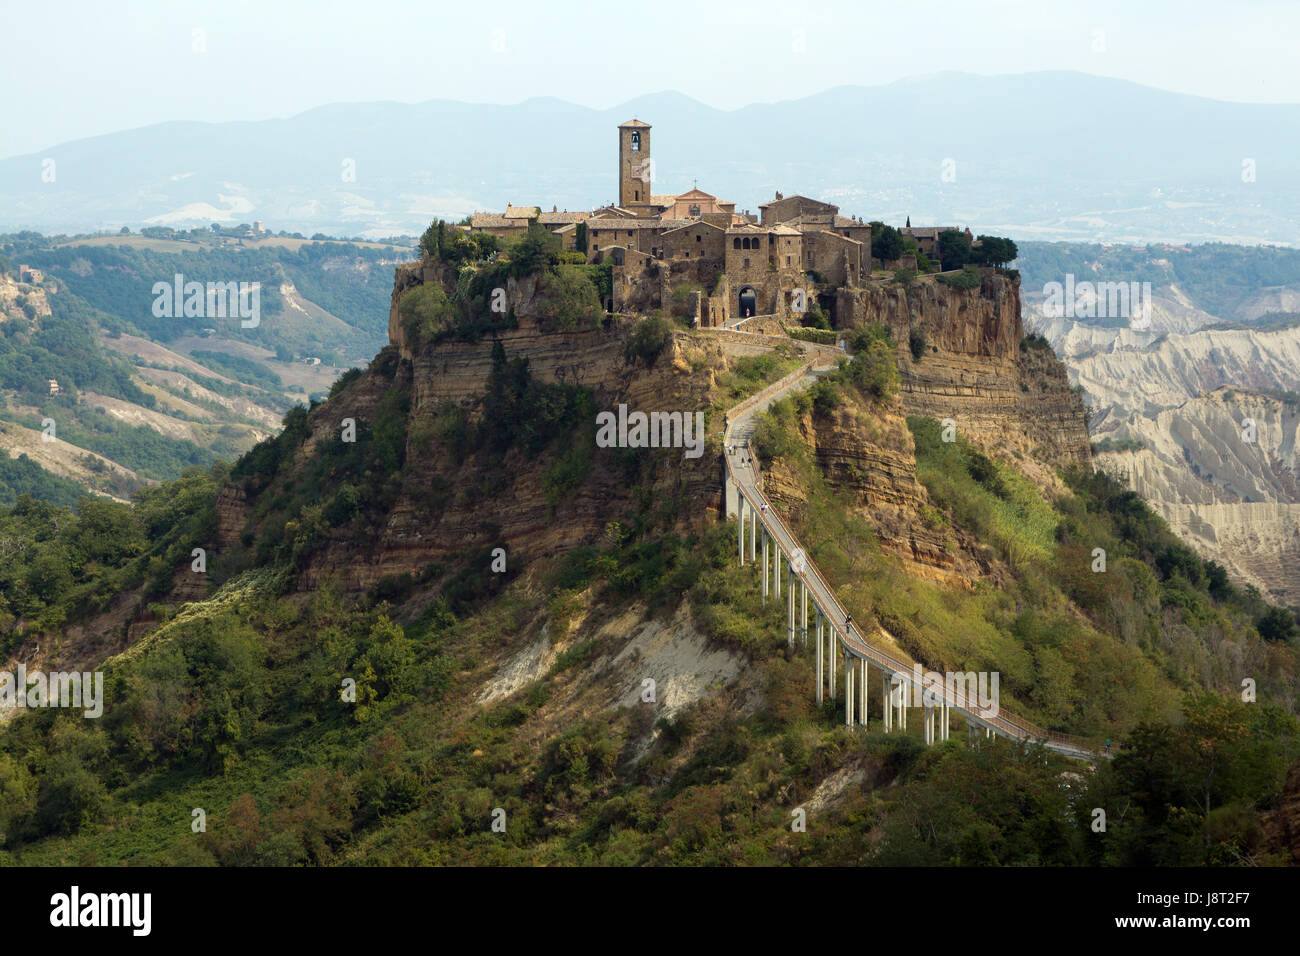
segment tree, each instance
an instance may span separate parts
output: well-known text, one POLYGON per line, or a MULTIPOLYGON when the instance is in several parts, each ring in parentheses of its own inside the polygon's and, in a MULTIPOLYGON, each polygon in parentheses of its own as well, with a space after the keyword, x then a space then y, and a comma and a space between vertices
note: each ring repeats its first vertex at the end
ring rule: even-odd
POLYGON ((900 258, 903 252, 903 237, 901 231, 893 227, 880 222, 871 222, 872 247, 871 252, 873 258, 890 261, 900 258))
POLYGON ((1015 242, 1008 238, 980 235, 978 239, 981 247, 972 250, 970 261, 978 264, 994 266, 1000 266, 1015 260, 1018 255, 1018 250, 1015 242))
POLYGON ((1262 638, 1267 641, 1276 642, 1286 642, 1294 639, 1300 631, 1295 619, 1291 612, 1278 607, 1270 607, 1257 621, 1256 628, 1262 638))
POLYGON ((940 231, 938 238, 938 245, 942 271, 948 271, 959 269, 970 260, 970 238, 966 233, 953 229, 940 231))
POLYGON ((454 324, 455 313, 442 288, 435 284, 422 284, 404 293, 399 303, 399 312, 404 330, 413 342, 434 342, 454 324))
POLYGON ((20 824, 34 812, 36 805, 37 784, 23 763, 4 753, 0 753, 0 844, 4 843, 20 824))
POLYGON ((923 332, 918 328, 912 328, 909 333, 909 349, 915 362, 919 362, 924 354, 926 344, 926 340, 923 332))
POLYGON ((514 276, 519 277, 554 267, 558 261, 559 243, 558 239, 535 220, 531 220, 527 232, 510 251, 511 259, 511 271, 514 276))

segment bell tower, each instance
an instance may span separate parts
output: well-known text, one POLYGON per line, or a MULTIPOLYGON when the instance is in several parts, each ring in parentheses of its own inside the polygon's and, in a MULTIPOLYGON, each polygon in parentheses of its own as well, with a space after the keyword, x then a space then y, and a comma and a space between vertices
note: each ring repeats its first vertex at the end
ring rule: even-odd
POLYGON ((634 119, 619 125, 619 186, 618 205, 640 213, 650 202, 653 172, 650 148, 650 124, 634 119))

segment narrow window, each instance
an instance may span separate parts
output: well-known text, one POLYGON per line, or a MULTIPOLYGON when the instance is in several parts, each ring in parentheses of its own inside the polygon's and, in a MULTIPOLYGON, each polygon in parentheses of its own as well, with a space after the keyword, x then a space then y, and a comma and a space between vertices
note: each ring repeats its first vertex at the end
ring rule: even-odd
POLYGON ((741 238, 734 238, 734 244, 733 249, 741 249, 741 238))
POLYGON ((641 143, 640 135, 639 131, 633 131, 631 135, 631 151, 640 151, 641 143))

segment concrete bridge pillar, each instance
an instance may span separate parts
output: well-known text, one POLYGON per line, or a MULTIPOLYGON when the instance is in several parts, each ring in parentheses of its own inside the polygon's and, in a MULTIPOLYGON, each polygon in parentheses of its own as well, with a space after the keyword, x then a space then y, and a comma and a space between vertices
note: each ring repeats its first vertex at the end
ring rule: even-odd
POLYGON ((749 508, 751 525, 750 530, 750 561, 756 560, 756 553, 758 521, 757 509, 752 506, 749 508))
POLYGON ((793 647, 795 643, 795 594, 793 584, 787 588, 787 639, 789 647, 793 647))
POLYGON ((859 662, 859 685, 858 689, 859 701, 858 709, 860 726, 866 729, 869 725, 868 705, 869 701, 868 689, 869 661, 863 657, 859 662))
POLYGON ((801 603, 800 624, 801 640, 802 646, 806 647, 808 631, 808 591, 806 580, 802 578, 800 579, 801 589, 801 603))
POLYGON ((885 732, 890 732, 893 726, 892 715, 892 704, 890 692, 890 675, 886 672, 882 670, 882 721, 885 732))
POLYGON ((761 588, 762 594, 762 603, 765 608, 768 595, 768 537, 765 531, 762 546, 762 584, 761 588))
POLYGON ((924 742, 929 745, 934 743, 934 707, 928 703, 923 703, 923 734, 924 742))
POLYGON ((827 656, 828 662, 832 662, 829 667, 829 694, 832 701, 836 700, 836 668, 834 665, 838 643, 837 634, 833 625, 828 629, 827 638, 827 656))
POLYGON ((845 691, 845 708, 846 726, 852 726, 854 722, 854 657, 845 650, 844 657, 845 691))
POLYGON ((816 692, 815 697, 817 706, 819 707, 823 704, 824 681, 823 677, 824 655, 823 632, 824 627, 822 615, 818 609, 816 616, 816 646, 815 650, 816 668, 816 692))
POLYGON ((781 595, 780 570, 784 556, 780 549, 779 544, 776 544, 774 552, 774 562, 775 560, 774 571, 775 578, 774 587, 774 597, 779 600, 781 595))
POLYGON ((745 562, 744 534, 745 528, 745 499, 741 496, 738 503, 737 509, 738 543, 740 564, 743 566, 745 562))

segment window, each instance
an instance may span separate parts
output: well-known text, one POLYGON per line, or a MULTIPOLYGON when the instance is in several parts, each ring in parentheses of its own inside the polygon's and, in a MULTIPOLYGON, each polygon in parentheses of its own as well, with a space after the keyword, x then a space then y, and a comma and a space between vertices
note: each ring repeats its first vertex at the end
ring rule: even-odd
POLYGON ((734 243, 733 248, 736 249, 741 249, 741 239, 737 237, 734 239, 734 243))
POLYGON ((641 147, 641 140, 639 131, 634 130, 631 134, 630 142, 632 151, 640 151, 641 147))
POLYGON ((639 191, 634 191, 634 195, 635 201, 639 201, 639 191))
POLYGON ((689 215, 692 217, 699 217, 701 214, 701 207, 697 204, 692 204, 689 208, 689 215))
POLYGON ((743 258, 743 267, 747 269, 750 268, 750 258, 743 258))
POLYGON ((791 256, 786 255, 786 265, 787 267, 791 265, 791 256))
POLYGON ((700 234, 696 234, 695 238, 697 243, 698 243, 702 242, 702 238, 700 234))

